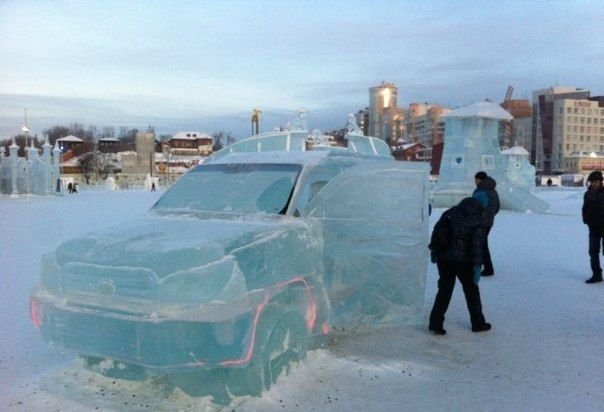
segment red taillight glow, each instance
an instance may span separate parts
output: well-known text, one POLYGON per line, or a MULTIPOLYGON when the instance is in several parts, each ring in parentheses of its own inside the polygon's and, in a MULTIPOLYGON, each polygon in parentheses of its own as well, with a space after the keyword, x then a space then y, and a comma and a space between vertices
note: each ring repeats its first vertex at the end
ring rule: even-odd
POLYGON ((40 327, 42 323, 42 313, 38 301, 33 297, 30 298, 30 303, 29 307, 30 311, 30 316, 35 327, 40 327))

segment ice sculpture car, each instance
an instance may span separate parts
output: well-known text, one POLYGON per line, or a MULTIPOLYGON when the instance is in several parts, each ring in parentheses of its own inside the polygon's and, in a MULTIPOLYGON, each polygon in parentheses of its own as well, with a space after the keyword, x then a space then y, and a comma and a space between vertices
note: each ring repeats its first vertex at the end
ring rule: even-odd
POLYGON ((305 357, 310 338, 329 333, 334 326, 370 322, 395 322, 416 317, 423 306, 428 228, 428 167, 424 164, 393 161, 387 146, 376 138, 348 135, 348 148, 324 147, 304 132, 282 132, 246 139, 220 151, 182 177, 157 202, 145 217, 121 227, 107 229, 64 243, 42 259, 42 282, 31 296, 31 319, 52 346, 82 355, 89 366, 105 373, 133 370, 165 374, 184 386, 204 380, 200 375, 227 388, 230 394, 248 393, 257 394, 269 386, 290 363, 305 357))

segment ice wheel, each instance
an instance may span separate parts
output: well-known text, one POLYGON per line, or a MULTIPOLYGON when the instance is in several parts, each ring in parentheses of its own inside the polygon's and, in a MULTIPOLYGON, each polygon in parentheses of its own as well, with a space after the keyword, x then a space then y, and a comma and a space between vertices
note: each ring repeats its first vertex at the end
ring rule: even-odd
POLYGON ((268 390, 283 372, 289 373, 292 363, 296 363, 305 358, 308 345, 308 333, 303 317, 293 311, 277 317, 273 311, 265 311, 256 332, 256 344, 252 360, 246 368, 231 370, 230 389, 234 395, 247 395, 260 396, 263 390, 268 390))
POLYGON ((291 312, 281 318, 272 328, 264 354, 265 359, 264 374, 264 384, 267 391, 271 386, 284 373, 289 374, 292 363, 296 363, 305 358, 307 350, 308 340, 308 334, 304 320, 298 313, 291 312))

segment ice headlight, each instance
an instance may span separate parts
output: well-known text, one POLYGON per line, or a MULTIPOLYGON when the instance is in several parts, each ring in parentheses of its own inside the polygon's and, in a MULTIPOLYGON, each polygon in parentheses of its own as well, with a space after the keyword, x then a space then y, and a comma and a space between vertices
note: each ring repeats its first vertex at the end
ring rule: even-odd
POLYGON ((226 256, 221 260, 202 266, 174 273, 163 279, 159 286, 159 300, 163 302, 178 303, 204 303, 214 301, 231 301, 242 296, 247 290, 244 277, 235 260, 232 256, 226 256))

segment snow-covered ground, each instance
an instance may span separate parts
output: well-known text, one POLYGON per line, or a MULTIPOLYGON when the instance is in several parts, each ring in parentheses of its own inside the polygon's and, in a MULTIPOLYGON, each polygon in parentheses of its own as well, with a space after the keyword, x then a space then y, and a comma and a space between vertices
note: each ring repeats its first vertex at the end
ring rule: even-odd
MULTIPOLYGON (((344 331, 326 348, 310 352, 305 361, 261 398, 240 398, 225 410, 267 411, 290 410, 309 411, 420 410, 543 411, 600 410, 604 404, 602 345, 604 341, 604 284, 586 285, 583 281, 590 276, 587 249, 587 230, 579 218, 583 189, 544 188, 538 195, 551 204, 552 213, 547 215, 501 211, 491 234, 491 247, 496 273, 495 277, 482 279, 480 284, 485 316, 494 328, 486 333, 472 333, 463 295, 458 284, 445 321, 446 336, 435 336, 427 331, 427 324, 391 326, 355 333, 344 331)), ((216 410, 207 399, 189 397, 179 391, 170 391, 161 381, 133 382, 106 378, 85 370, 75 356, 56 352, 47 346, 29 320, 28 301, 31 289, 39 282, 40 255, 55 248, 61 241, 110 224, 118 224, 141 215, 160 196, 161 192, 84 192, 61 197, 0 200, 0 407, 0 411, 189 410, 216 410)), ((429 265, 425 320, 428 315, 435 293, 437 275, 435 265, 429 265)), ((431 218, 432 224, 443 210, 436 210, 431 218)))

